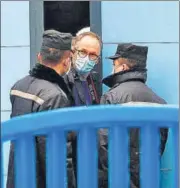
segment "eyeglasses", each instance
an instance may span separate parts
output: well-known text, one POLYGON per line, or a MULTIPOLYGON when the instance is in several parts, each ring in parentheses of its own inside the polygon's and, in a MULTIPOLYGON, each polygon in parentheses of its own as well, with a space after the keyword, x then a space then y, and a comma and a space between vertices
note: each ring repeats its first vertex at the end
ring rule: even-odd
POLYGON ((89 60, 94 61, 95 61, 100 57, 98 55, 89 53, 87 51, 83 50, 74 49, 78 52, 79 57, 84 58, 88 55, 89 56, 89 60))

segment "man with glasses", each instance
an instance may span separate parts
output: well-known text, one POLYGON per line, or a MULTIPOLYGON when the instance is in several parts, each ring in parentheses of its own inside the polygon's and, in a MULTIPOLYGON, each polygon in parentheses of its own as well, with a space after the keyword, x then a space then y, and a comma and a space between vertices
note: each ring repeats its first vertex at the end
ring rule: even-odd
POLYGON ((69 87, 72 91, 75 101, 75 105, 78 106, 84 105, 99 104, 99 85, 100 83, 98 78, 98 74, 94 71, 92 71, 95 66, 99 63, 101 48, 101 41, 99 37, 95 33, 91 32, 85 32, 75 37, 75 38, 72 45, 72 64, 71 68, 66 76, 64 77, 69 87))
MULTIPOLYGON (((100 83, 98 78, 98 74, 93 69, 99 62, 100 58, 101 48, 101 41, 99 37, 95 33, 88 31, 83 32, 78 32, 77 36, 74 39, 72 43, 72 49, 71 66, 68 72, 64 77, 65 80, 69 88, 72 92, 74 99, 75 105, 78 106, 86 105, 86 106, 94 104, 99 104, 99 93, 100 83)), ((74 183, 75 178, 77 181, 77 170, 76 166, 77 162, 76 155, 77 157, 76 149, 77 147, 76 136, 74 132, 71 132, 69 135, 68 151, 68 177, 71 177, 71 181, 68 182, 68 188, 70 188, 73 183, 73 188, 78 186, 74 183)))

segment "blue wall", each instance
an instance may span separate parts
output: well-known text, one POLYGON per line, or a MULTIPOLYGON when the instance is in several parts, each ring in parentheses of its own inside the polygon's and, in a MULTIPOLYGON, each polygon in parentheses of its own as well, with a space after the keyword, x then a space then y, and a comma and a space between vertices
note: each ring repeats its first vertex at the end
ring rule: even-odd
MULTIPOLYGON (((114 53, 118 42, 131 42, 149 46, 148 65, 149 72, 148 81, 148 85, 161 96, 166 99, 170 103, 178 103, 179 87, 178 77, 179 73, 179 61, 178 57, 179 51, 179 40, 178 36, 179 30, 179 15, 178 2, 122 2, 104 1, 102 4, 102 36, 104 45, 103 50, 103 76, 108 75, 112 70, 111 61, 105 59, 105 57, 114 53)), ((9 119, 11 108, 9 100, 9 91, 12 85, 19 79, 26 75, 30 67, 29 15, 29 2, 14 1, 1 1, 1 72, 1 77, 2 81, 1 90, 1 121, 9 119)), ((9 144, 7 143, 4 148, 5 152, 4 176, 6 179, 7 169, 9 149, 9 144)), ((163 162, 166 166, 171 168, 171 155, 166 155, 163 160, 163 162)), ((172 185, 167 183, 163 185, 163 188, 173 188, 172 185)), ((166 180, 166 174, 162 177, 166 180)), ((166 152, 169 152, 169 145, 166 152)), ((104 86, 104 91, 107 90, 104 86)))
MULTIPOLYGON (((15 82, 27 74, 29 70, 30 66, 30 53, 29 30, 29 1, 25 2, 17 1, 16 2, 10 1, 1 1, 1 80, 2 78, 1 85, 1 121, 5 121, 5 120, 9 119, 11 108, 9 97, 9 93, 10 89, 15 82)), ((9 143, 7 142, 4 146, 3 150, 4 150, 4 175, 5 181, 7 176, 7 170, 9 151, 9 143)))
MULTIPOLYGON (((148 79, 147 84, 158 94, 165 99, 168 103, 175 104, 179 104, 179 2, 174 2, 152 1, 124 2, 113 1, 109 2, 105 0, 102 4, 102 28, 103 50, 103 76, 106 76, 112 72, 112 61, 104 58, 108 56, 114 54, 118 43, 123 42, 130 42, 142 45, 149 45, 148 62, 147 60, 148 68, 148 79)), ((162 168, 172 169, 171 140, 171 134, 170 136, 165 154, 162 160, 162 168)), ((168 181, 172 175, 172 171, 162 172, 162 179, 163 181, 162 188, 173 188, 172 182, 168 181)), ((108 88, 103 85, 103 89, 105 92, 108 88)))

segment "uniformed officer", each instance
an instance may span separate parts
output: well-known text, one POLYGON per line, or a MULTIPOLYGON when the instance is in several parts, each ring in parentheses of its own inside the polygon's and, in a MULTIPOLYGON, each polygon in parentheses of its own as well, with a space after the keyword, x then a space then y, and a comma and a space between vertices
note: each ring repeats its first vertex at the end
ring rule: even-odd
MULTIPOLYGON (((146 85, 147 75, 146 60, 147 62, 148 46, 140 46, 129 43, 118 44, 116 54, 108 58, 112 60, 113 64, 113 74, 103 79, 103 83, 111 88, 101 97, 101 104, 117 104, 117 105, 130 102, 133 103, 140 102, 147 103, 151 103, 166 104, 165 100, 160 97, 154 92, 146 85)), ((130 132, 130 164, 131 184, 131 188, 140 188, 139 179, 139 171, 140 167, 139 160, 139 131, 136 129, 132 129, 130 132)), ((167 139, 168 133, 168 129, 161 129, 161 146, 160 151, 162 156, 164 151, 167 139)), ((101 155, 106 156, 107 150, 107 142, 105 138, 104 143, 101 147, 104 149, 104 154, 101 155)), ((101 130, 101 136, 104 132, 104 138, 108 137, 107 136, 107 130, 101 130)), ((103 165, 106 166, 104 171, 107 171, 107 165, 103 165)))
MULTIPOLYGON (((72 35, 68 33, 63 33, 53 30, 48 30, 43 33, 43 40, 40 52, 38 56, 38 62, 32 70, 30 70, 29 74, 14 84, 10 92, 10 97, 12 108, 11 118, 17 116, 32 113, 44 111, 66 107, 73 106, 73 99, 69 90, 64 81, 63 77, 68 70, 71 62, 71 49, 72 35)), ((37 188, 45 188, 46 184, 45 153, 45 138, 41 136, 35 139, 36 144, 37 162, 36 160, 37 168, 37 188)), ((14 181, 14 148, 13 144, 11 144, 9 165, 8 169, 7 188, 15 188, 14 181)))

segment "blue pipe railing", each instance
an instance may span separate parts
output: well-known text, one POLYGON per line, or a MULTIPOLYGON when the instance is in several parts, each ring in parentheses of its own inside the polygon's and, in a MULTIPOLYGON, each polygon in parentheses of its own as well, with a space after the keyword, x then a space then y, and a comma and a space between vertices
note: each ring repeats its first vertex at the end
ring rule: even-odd
POLYGON ((140 128, 141 137, 140 141, 141 151, 141 168, 140 172, 141 182, 141 188, 159 188, 160 183, 159 154, 159 127, 167 127, 172 129, 174 153, 174 165, 175 175, 172 180, 174 184, 173 188, 178 188, 178 155, 179 145, 178 140, 179 134, 178 121, 179 123, 178 115, 179 107, 166 105, 150 106, 110 106, 102 106, 88 107, 69 108, 21 116, 2 123, 2 144, 6 141, 13 140, 15 144, 15 157, 16 173, 15 180, 16 188, 36 188, 35 153, 34 136, 42 134, 47 136, 47 188, 65 188, 67 184, 66 169, 66 131, 78 131, 78 188, 98 188, 97 157, 97 129, 102 128, 109 128, 109 145, 108 149, 109 157, 109 188, 129 188, 129 172, 128 167, 129 163, 128 140, 128 129, 137 127, 140 128))

